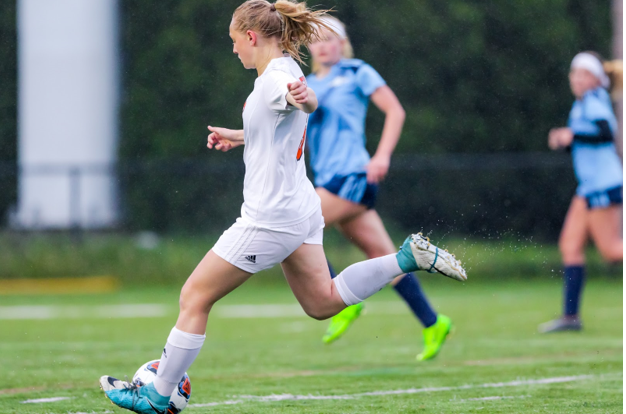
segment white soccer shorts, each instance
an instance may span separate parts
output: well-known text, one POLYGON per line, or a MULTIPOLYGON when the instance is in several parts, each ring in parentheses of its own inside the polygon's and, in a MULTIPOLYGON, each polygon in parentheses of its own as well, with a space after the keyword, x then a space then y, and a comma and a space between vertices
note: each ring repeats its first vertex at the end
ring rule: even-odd
POLYGON ((303 244, 323 244, 323 238, 324 220, 322 216, 321 209, 317 209, 311 216, 300 223, 286 227, 274 228, 257 227, 241 217, 227 230, 221 236, 212 249, 217 255, 233 265, 247 272, 254 273, 270 268, 282 262, 292 253, 303 244))

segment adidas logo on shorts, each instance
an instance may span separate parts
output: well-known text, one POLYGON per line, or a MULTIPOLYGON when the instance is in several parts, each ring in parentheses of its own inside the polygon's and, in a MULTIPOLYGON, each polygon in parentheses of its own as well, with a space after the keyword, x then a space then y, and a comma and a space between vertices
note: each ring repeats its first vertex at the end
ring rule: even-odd
POLYGON ((250 256, 245 256, 245 259, 252 263, 256 263, 256 255, 248 255, 250 256))

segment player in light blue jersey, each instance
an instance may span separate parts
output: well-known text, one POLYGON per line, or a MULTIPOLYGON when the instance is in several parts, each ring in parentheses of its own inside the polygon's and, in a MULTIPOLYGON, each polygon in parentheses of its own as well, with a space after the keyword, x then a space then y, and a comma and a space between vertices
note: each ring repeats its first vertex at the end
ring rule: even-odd
POLYGON ((561 331, 580 330, 582 325, 579 315, 579 304, 585 276, 584 271, 585 260, 584 248, 590 237, 606 261, 619 262, 623 261, 623 242, 621 234, 623 187, 622 164, 615 147, 614 138, 618 132, 618 126, 607 89, 611 82, 609 76, 621 79, 621 65, 604 65, 598 55, 590 51, 577 54, 572 62, 569 78, 571 90, 576 98, 570 113, 567 127, 550 130, 549 145, 551 149, 571 149, 578 186, 566 217, 560 237, 559 245, 564 265, 564 312, 561 318, 542 324, 539 329, 544 333, 561 331))
MULTIPOLYGON (((389 168, 391 156, 400 136, 405 117, 405 113, 399 101, 380 75, 368 63, 352 58, 352 49, 346 34, 345 26, 335 17, 325 17, 325 22, 333 28, 334 33, 326 29, 320 31, 322 40, 309 45, 313 60, 313 73, 307 77, 308 86, 315 91, 319 101, 319 108, 310 116, 307 131, 307 144, 315 180, 316 190, 322 201, 322 212, 327 226, 334 225, 370 258, 380 257, 395 251, 394 245, 374 207, 379 184, 385 177, 389 168), (386 116, 382 136, 375 154, 370 158, 365 146, 365 119, 370 99, 386 116)), ((449 318, 434 311, 425 296, 416 277, 410 273, 398 277, 392 283, 396 291, 406 302, 424 326, 424 351, 417 356, 418 361, 434 358, 441 348, 451 328, 451 322, 449 318)), ((364 305, 359 304, 347 308, 332 319, 323 341, 329 343, 339 338, 360 314, 364 305)))

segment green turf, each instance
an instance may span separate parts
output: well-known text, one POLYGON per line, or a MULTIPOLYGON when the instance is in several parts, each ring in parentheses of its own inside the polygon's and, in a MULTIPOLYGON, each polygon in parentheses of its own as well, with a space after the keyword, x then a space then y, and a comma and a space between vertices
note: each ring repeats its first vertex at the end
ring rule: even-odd
MULTIPOLYGON (((590 281, 584 294, 584 332, 547 335, 536 334, 536 325, 558 314, 561 290, 557 279, 494 282, 477 279, 464 284, 425 274, 423 283, 435 306, 453 319, 457 330, 436 360, 420 364, 413 361, 420 348, 420 329, 391 289, 386 289, 368 301, 370 311, 360 318, 343 339, 327 347, 320 342, 327 323, 298 316, 275 318, 227 318, 217 316, 231 304, 296 304, 285 283, 265 286, 258 282, 248 283, 218 304, 210 320, 207 342, 195 365, 189 370, 193 389, 191 404, 242 401, 237 404, 187 408, 187 412, 238 413, 440 413, 525 413, 622 412, 622 280, 602 278, 590 281), (357 396, 350 399, 263 402, 240 397, 279 394, 335 396, 409 389, 432 388, 411 394, 357 396), (571 382, 484 387, 480 385, 580 375, 589 375, 571 382), (476 400, 487 397, 504 397, 500 399, 476 400)), ((100 304, 159 303, 168 305, 165 317, 113 319, 84 318, 44 320, 0 320, 0 413, 82 413, 124 412, 111 406, 96 385, 99 375, 131 376, 142 363, 157 358, 175 320, 178 289, 145 287, 105 295, 50 297, 0 297, 0 306, 35 305, 72 305, 78 314, 100 304), (21 404, 25 399, 72 396, 71 400, 37 404, 21 404)))

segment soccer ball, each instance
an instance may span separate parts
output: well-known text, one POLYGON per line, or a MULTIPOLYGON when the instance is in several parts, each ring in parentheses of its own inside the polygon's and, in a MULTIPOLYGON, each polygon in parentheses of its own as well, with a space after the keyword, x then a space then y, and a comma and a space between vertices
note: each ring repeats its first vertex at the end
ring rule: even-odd
MULTIPOLYGON (((191 395, 191 387, 190 380, 186 372, 181 379, 178 385, 174 390, 171 395, 167 414, 179 414, 187 405, 191 395)), ((154 360, 146 363, 140 367, 134 375, 132 382, 139 387, 153 382, 156 377, 160 361, 161 360, 154 360)))

